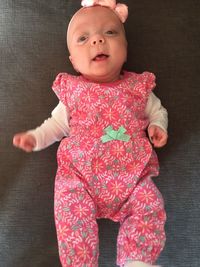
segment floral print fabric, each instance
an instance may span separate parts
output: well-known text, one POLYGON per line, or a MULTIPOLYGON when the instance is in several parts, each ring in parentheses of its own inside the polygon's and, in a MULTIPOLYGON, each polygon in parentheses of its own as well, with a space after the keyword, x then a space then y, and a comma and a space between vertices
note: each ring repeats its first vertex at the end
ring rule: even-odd
POLYGON ((158 176, 158 164, 157 157, 146 135, 145 131, 149 123, 145 115, 145 109, 149 94, 155 86, 155 77, 152 73, 146 72, 138 74, 125 71, 121 80, 108 84, 99 84, 91 82, 80 76, 76 77, 65 73, 59 74, 53 84, 53 89, 61 101, 65 104, 70 116, 70 135, 61 142, 58 152, 58 167, 55 186, 55 216, 61 261, 63 266, 81 266, 93 267, 98 266, 98 231, 96 218, 108 218, 114 221, 119 221, 121 225, 118 240, 118 263, 121 267, 128 259, 147 261, 151 263, 155 261, 163 247, 165 238, 164 231, 165 214, 161 195, 151 180, 152 176, 158 176), (130 138, 123 140, 113 139, 102 143, 102 138, 105 134, 105 129, 111 127, 115 132, 122 127, 130 138))

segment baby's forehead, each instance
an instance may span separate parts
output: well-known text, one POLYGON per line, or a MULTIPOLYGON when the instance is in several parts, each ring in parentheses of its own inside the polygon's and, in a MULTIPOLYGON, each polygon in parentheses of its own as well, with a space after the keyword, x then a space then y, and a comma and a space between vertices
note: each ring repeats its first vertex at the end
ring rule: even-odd
POLYGON ((75 13, 70 22, 68 26, 67 35, 67 41, 69 41, 71 34, 72 34, 81 27, 81 28, 85 27, 94 26, 94 27, 103 23, 111 23, 117 27, 123 27, 121 22, 116 14, 109 8, 101 6, 95 6, 91 7, 85 7, 80 9, 75 13))

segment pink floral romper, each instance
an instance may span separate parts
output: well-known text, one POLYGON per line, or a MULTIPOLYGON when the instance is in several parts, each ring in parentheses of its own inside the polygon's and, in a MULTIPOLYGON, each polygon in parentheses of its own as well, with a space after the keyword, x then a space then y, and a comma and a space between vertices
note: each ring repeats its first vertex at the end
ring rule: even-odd
POLYGON ((158 164, 157 157, 146 135, 145 131, 149 123, 145 115, 145 109, 150 92, 155 86, 155 77, 152 73, 146 72, 139 74, 128 72, 124 72, 122 79, 112 83, 100 84, 89 81, 82 76, 74 76, 64 73, 59 74, 53 84, 53 88, 59 99, 65 104, 70 117, 70 135, 62 140, 57 154, 58 164, 55 186, 55 218, 61 263, 63 267, 98 267, 98 233, 97 218, 108 218, 116 222, 120 222, 120 226, 117 243, 117 264, 123 267, 126 261, 133 260, 154 263, 164 246, 165 240, 164 226, 166 218, 162 196, 150 178, 158 175, 158 164))

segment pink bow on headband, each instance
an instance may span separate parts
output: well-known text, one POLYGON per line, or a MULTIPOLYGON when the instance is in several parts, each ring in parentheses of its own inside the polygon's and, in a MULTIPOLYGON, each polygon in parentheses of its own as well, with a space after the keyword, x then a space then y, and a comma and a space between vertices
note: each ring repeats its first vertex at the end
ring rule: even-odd
POLYGON ((81 5, 84 7, 89 7, 97 5, 108 7, 114 11, 121 21, 123 23, 125 22, 128 16, 128 7, 124 4, 123 4, 118 3, 117 5, 115 0, 82 0, 81 5))

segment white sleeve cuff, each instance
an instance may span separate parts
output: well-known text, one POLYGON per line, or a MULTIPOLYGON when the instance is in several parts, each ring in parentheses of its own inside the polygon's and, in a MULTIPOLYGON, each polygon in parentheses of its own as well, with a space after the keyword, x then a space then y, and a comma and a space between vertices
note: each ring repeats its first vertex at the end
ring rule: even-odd
POLYGON ((70 130, 69 128, 68 119, 69 115, 66 110, 65 106, 60 101, 59 103, 56 107, 52 112, 52 116, 46 120, 45 120, 43 124, 35 129, 31 130, 28 131, 28 133, 33 135, 35 137, 36 141, 36 145, 34 149, 34 151, 38 151, 43 149, 49 146, 55 142, 60 141, 63 137, 68 135, 70 130))
POLYGON ((167 111, 161 104, 161 103, 160 99, 155 96, 155 94, 151 93, 149 97, 145 111, 147 118, 148 116, 149 122, 149 127, 153 125, 159 126, 162 129, 166 132, 167 132, 168 124, 168 115, 167 111))

